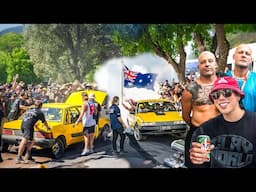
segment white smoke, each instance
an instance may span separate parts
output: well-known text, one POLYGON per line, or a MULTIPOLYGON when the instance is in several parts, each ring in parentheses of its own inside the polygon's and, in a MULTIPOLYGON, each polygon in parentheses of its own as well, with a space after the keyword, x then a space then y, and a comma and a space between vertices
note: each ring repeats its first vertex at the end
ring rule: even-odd
MULTIPOLYGON (((169 64, 162 58, 156 55, 148 53, 146 53, 134 57, 130 57, 116 58, 110 60, 103 64, 96 72, 94 78, 96 83, 99 90, 103 90, 107 92, 109 96, 109 102, 111 103, 113 96, 119 96, 121 102, 125 102, 126 99, 134 99, 132 100, 145 99, 158 98, 161 96, 157 93, 159 89, 159 84, 167 80, 171 83, 173 80, 177 81, 177 75, 172 66, 169 64), (123 88, 123 84, 122 69, 123 64, 127 66, 130 70, 143 73, 157 73, 156 79, 154 83, 154 90, 150 90, 145 88, 123 88)), ((122 104, 120 108, 123 115, 127 112, 123 113, 122 104)))

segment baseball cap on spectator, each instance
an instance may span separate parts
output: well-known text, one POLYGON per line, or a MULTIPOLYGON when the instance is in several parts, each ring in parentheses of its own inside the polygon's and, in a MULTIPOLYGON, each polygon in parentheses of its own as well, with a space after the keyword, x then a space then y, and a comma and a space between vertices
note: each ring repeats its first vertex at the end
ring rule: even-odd
POLYGON ((241 91, 237 82, 234 78, 227 76, 223 77, 219 77, 214 83, 213 86, 209 95, 210 100, 213 101, 212 97, 211 99, 211 94, 216 91, 218 90, 229 89, 235 92, 243 98, 246 95, 242 92, 244 91, 241 91))
POLYGON ((90 99, 94 99, 95 98, 95 94, 93 93, 92 92, 89 96, 90 99))

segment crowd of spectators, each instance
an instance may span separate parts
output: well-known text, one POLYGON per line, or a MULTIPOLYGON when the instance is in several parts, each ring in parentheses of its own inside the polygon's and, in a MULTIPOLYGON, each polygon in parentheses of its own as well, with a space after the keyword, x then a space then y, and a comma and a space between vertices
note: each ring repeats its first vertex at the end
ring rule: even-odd
POLYGON ((65 102, 66 99, 72 92, 80 90, 89 89, 97 89, 93 85, 86 83, 80 83, 77 79, 73 82, 64 84, 62 85, 54 83, 49 80, 47 83, 33 84, 27 84, 22 81, 18 81, 18 76, 15 76, 12 83, 0 84, 0 109, 3 113, 6 118, 10 111, 12 104, 16 99, 20 97, 21 94, 25 94, 25 105, 29 106, 33 104, 35 100, 40 100, 44 103, 65 102))
POLYGON ((165 82, 160 83, 160 84, 159 88, 158 93, 160 96, 160 98, 167 99, 173 103, 176 109, 177 110, 181 110, 181 99, 182 93, 185 87, 185 84, 184 84, 177 82, 174 81, 171 83, 170 84, 168 80, 163 81, 165 82))

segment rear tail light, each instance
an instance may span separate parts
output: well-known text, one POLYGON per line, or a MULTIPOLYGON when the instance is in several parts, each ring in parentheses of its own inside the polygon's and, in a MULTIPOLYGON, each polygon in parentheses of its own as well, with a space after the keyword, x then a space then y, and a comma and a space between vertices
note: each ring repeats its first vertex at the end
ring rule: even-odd
POLYGON ((52 133, 50 132, 36 132, 35 135, 37 138, 42 138, 51 139, 52 137, 52 133))
POLYGON ((13 130, 7 129, 3 129, 2 132, 3 135, 13 135, 13 130))

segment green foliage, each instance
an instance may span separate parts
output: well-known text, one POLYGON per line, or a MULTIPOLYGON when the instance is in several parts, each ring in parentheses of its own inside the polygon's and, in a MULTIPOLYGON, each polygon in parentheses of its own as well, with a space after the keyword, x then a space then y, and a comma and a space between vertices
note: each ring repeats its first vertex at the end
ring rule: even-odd
POLYGON ((7 82, 12 82, 14 77, 18 72, 19 76, 19 80, 21 80, 27 83, 36 82, 39 80, 36 76, 33 71, 33 64, 24 48, 23 49, 24 43, 23 36, 24 35, 11 32, 0 36, 0 68, 1 72, 0 77, 0 81, 4 83, 7 82))
POLYGON ((0 52, 0 72, 1 70, 0 77, 0 81, 1 83, 5 83, 7 78, 6 67, 7 54, 5 52, 1 51, 0 52))
POLYGON ((25 83, 29 83, 33 82, 34 83, 39 82, 39 79, 38 79, 33 71, 33 64, 26 52, 24 48, 14 48, 12 52, 6 57, 6 62, 7 82, 12 82, 15 75, 15 74, 19 74, 19 81, 24 81, 25 83))
POLYGON ((227 34, 233 34, 243 32, 247 32, 256 31, 256 24, 225 24, 225 30, 227 34))
POLYGON ((193 33, 198 32, 205 36, 205 41, 210 39, 206 37, 206 34, 210 35, 209 34, 210 25, 181 24, 155 24, 141 25, 141 27, 137 24, 132 27, 129 25, 123 25, 118 27, 114 33, 113 40, 116 44, 120 46, 121 51, 123 55, 128 56, 132 56, 144 52, 152 52, 165 59, 172 65, 177 74, 181 74, 180 76, 180 80, 183 81, 185 80, 185 62, 186 60, 185 47, 193 38, 193 33))
POLYGON ((0 36, 0 51, 9 52, 10 52, 15 48, 19 48, 23 46, 23 38, 22 34, 13 33, 11 32, 12 33, 7 33, 3 35, 0 36))

